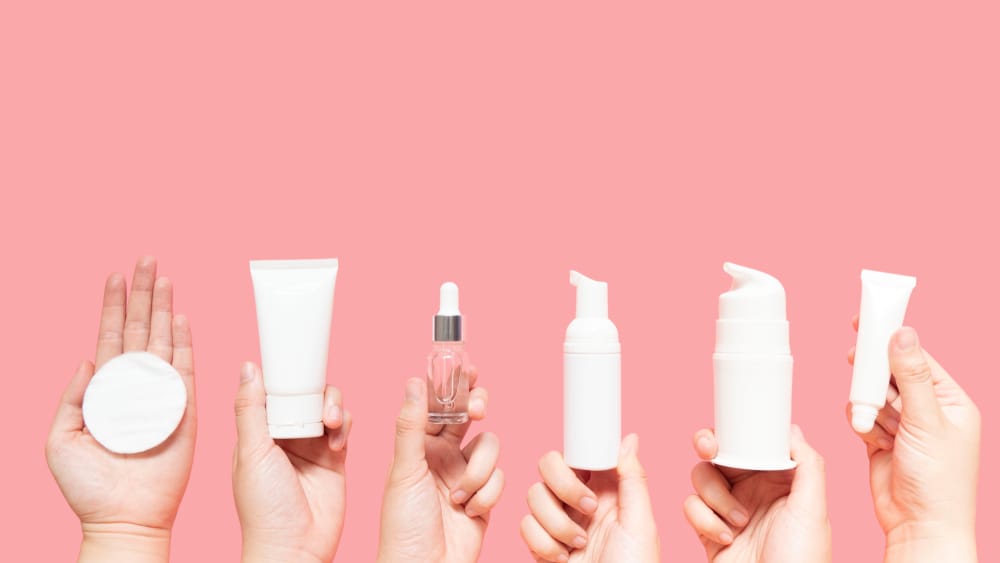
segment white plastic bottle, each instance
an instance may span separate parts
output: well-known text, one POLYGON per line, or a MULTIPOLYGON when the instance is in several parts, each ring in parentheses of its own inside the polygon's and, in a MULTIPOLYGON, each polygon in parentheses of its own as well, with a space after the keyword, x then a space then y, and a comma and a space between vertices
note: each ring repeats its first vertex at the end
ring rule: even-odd
POLYGON ((733 278, 732 288, 720 296, 714 357, 715 429, 719 447, 717 456, 713 461, 716 465, 751 470, 781 470, 795 467, 795 462, 790 459, 790 439, 793 361, 790 351, 785 292, 780 282, 766 273, 727 262, 722 268, 733 278))
POLYGON ((916 277, 868 270, 861 270, 862 292, 855 357, 850 396, 852 407, 852 427, 859 432, 866 433, 872 431, 879 411, 885 405, 887 390, 890 382, 889 345, 892 334, 902 326, 910 295, 916 284, 916 277))
POLYGON ((606 282, 593 280, 575 271, 570 271, 570 283, 577 287, 576 306, 576 317, 567 328, 564 346, 564 460, 570 467, 588 470, 607 470, 617 466, 621 431, 621 364, 620 345, 617 328, 608 317, 608 287, 606 282))

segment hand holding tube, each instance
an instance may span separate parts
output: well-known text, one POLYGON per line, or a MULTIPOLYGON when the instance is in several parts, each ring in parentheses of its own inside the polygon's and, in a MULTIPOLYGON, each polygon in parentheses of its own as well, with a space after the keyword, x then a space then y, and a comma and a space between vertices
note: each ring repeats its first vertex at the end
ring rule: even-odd
MULTIPOLYGON (((904 327, 892 336, 888 352, 894 382, 890 386, 886 403, 879 413, 873 431, 860 435, 865 442, 870 465, 870 482, 877 518, 887 538, 886 561, 939 561, 960 562, 976 560, 975 515, 980 443, 980 414, 974 403, 949 374, 920 346, 917 334, 912 328, 904 327)), ((848 359, 853 363, 853 349, 848 359)))
POLYGON ((340 391, 327 385, 324 395, 323 422, 326 433, 320 437, 276 441, 269 435, 263 378, 258 367, 248 362, 243 366, 240 385, 235 404, 238 442, 234 456, 233 489, 243 535, 243 561, 331 562, 336 551, 344 524, 345 506, 345 465, 347 441, 351 426, 351 414, 343 409, 340 391))
POLYGON ((717 563, 757 561, 799 563, 804 562, 819 563, 831 561, 832 542, 825 491, 825 472, 823 459, 806 441, 800 429, 793 425, 791 435, 791 455, 797 464, 796 469, 781 471, 752 471, 715 466, 708 461, 717 455, 718 443, 712 430, 702 429, 694 435, 695 450, 702 461, 691 472, 696 494, 689 496, 684 503, 685 516, 705 547, 708 560, 717 563))
MULTIPOLYGON (((405 400, 396 424, 395 454, 386 485, 382 506, 378 562, 383 563, 411 562, 470 563, 478 559, 491 511, 499 500, 504 484, 503 472, 496 467, 499 455, 499 439, 492 433, 480 433, 462 448, 462 442, 471 424, 429 425, 426 378, 411 378, 406 385, 405 400)), ((472 388, 469 399, 469 419, 480 420, 485 416, 487 397, 484 388, 472 388)), ((474 368, 467 368, 470 385, 474 385, 477 376, 474 368)))
POLYGON ((540 561, 593 563, 606 562, 654 563, 659 561, 659 543, 645 473, 638 459, 638 437, 633 434, 622 440, 617 468, 605 471, 575 471, 568 466, 559 452, 551 451, 541 458, 538 466, 543 482, 535 483, 528 491, 528 503, 531 513, 521 521, 521 534, 533 556, 540 561))
POLYGON ((83 533, 79 561, 128 562, 167 561, 171 529, 188 481, 194 453, 196 421, 192 343, 190 328, 185 317, 172 313, 172 284, 165 278, 156 278, 156 260, 145 256, 137 262, 128 301, 123 275, 113 273, 106 281, 95 362, 86 361, 81 364, 62 397, 46 446, 46 456, 50 469, 67 501, 80 520, 83 533), (133 351, 148 351, 171 363, 180 374, 187 391, 187 406, 179 426, 165 442, 150 450, 137 454, 116 454, 104 448, 84 428, 82 405, 84 393, 96 370, 116 356, 133 351))

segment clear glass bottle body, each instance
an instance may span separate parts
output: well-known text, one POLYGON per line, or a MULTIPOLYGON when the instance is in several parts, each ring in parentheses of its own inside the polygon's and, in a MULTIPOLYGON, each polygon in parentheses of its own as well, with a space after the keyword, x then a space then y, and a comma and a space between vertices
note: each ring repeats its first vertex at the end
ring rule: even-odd
POLYGON ((445 341, 443 342, 434 342, 432 350, 428 358, 428 373, 427 377, 429 422, 437 424, 460 424, 468 421, 468 408, 469 388, 468 373, 466 368, 468 364, 463 341, 445 341))

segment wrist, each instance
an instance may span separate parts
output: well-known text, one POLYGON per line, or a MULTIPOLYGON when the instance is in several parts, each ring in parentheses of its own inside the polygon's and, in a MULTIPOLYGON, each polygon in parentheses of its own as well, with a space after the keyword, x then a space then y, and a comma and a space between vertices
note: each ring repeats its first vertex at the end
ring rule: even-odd
POLYGON ((330 560, 325 560, 303 549, 283 546, 269 545, 264 543, 248 541, 243 542, 241 563, 326 563, 330 560))
POLYGON ((79 562, 130 562, 141 563, 166 562, 169 558, 171 532, 170 528, 157 528, 127 523, 83 523, 81 527, 83 536, 79 557, 79 562))
POLYGON ((978 561, 974 529, 958 529, 942 523, 922 523, 918 524, 903 524, 886 533, 886 544, 885 563, 915 563, 948 561, 952 563, 974 563, 978 561))

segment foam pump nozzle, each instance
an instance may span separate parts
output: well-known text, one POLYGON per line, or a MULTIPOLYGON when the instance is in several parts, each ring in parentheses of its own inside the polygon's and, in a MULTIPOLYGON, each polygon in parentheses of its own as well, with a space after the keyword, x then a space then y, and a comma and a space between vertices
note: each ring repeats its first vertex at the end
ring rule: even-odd
POLYGON ((570 271, 570 283, 577 288, 576 299, 576 318, 591 317, 608 318, 608 283, 591 279, 576 271, 570 271))

